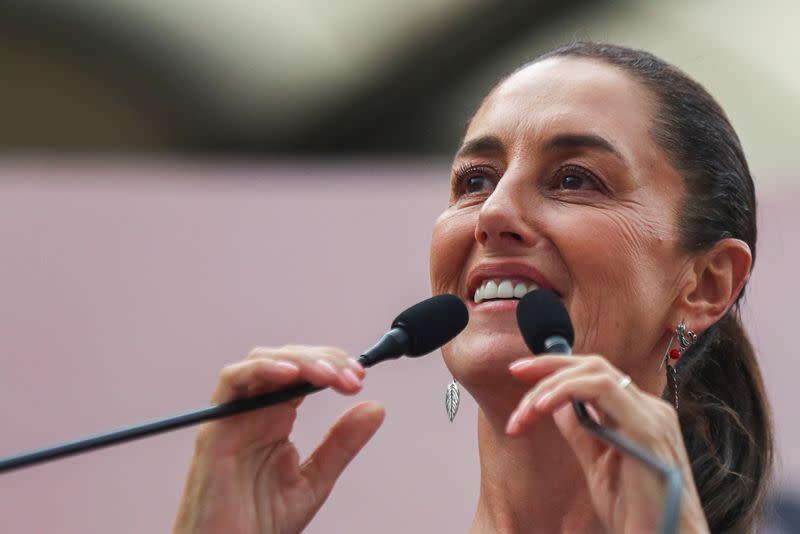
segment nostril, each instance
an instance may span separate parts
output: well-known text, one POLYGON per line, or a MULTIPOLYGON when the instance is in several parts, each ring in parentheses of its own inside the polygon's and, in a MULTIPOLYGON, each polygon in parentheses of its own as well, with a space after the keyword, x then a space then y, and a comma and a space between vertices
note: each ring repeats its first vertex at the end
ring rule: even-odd
POLYGON ((517 233, 513 232, 501 232, 501 236, 504 236, 509 237, 515 240, 520 242, 524 240, 523 239, 521 235, 517 233))

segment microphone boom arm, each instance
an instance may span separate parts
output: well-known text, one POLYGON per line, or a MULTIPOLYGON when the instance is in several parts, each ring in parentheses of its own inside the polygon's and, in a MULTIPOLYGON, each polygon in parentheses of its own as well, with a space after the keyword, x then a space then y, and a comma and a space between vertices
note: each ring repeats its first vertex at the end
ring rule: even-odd
MULTIPOLYGON (((0 459, 0 474, 41 463, 170 431, 204 422, 252 411, 322 390, 322 387, 305 382, 285 389, 190 411, 163 418, 65 442, 60 444, 6 457, 0 459)), ((365 367, 370 367, 386 359, 399 357, 403 355, 408 345, 409 335, 401 328, 396 327, 386 333, 376 344, 359 357, 358 362, 365 367)))

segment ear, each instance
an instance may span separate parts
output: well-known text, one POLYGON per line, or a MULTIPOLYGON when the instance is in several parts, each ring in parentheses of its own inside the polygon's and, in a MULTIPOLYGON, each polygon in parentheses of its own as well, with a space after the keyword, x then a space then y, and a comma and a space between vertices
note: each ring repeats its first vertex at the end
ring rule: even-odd
POLYGON ((749 277, 752 260, 752 254, 748 245, 739 239, 727 238, 718 242, 709 250, 694 258, 690 283, 685 286, 680 305, 682 316, 678 320, 685 320, 690 329, 698 333, 705 331, 722 317, 737 299, 749 277))

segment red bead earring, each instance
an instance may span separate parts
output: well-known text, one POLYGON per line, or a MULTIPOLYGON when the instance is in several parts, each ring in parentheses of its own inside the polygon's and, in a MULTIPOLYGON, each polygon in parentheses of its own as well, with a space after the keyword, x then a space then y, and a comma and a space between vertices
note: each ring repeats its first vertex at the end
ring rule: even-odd
POLYGON ((676 332, 670 339, 659 367, 659 372, 662 367, 666 367, 666 372, 668 385, 672 391, 676 410, 679 408, 678 385, 678 378, 675 366, 670 362, 677 362, 686 350, 697 341, 697 335, 692 331, 687 331, 685 324, 683 321, 676 327, 676 332), (678 343, 678 348, 671 348, 676 339, 678 343))

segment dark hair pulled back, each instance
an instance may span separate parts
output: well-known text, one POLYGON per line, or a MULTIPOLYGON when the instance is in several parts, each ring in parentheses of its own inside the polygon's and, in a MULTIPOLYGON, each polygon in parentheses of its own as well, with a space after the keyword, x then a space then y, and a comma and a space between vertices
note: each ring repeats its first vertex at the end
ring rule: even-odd
MULTIPOLYGON (((679 418, 695 481, 710 528, 714 532, 740 532, 753 530, 765 500, 772 467, 772 434, 769 408, 754 350, 740 322, 739 308, 740 294, 735 304, 723 318, 699 337, 698 342, 685 353, 677 365, 680 401, 679 418)), ((722 109, 704 88, 681 71, 647 52, 608 44, 578 42, 551 51, 537 58, 534 62, 553 57, 580 57, 601 61, 620 68, 642 84, 657 99, 652 134, 683 178, 687 197, 679 216, 682 246, 688 251, 704 251, 725 238, 736 238, 748 243, 755 259, 756 231, 756 202, 753 182, 739 139, 722 109)))

